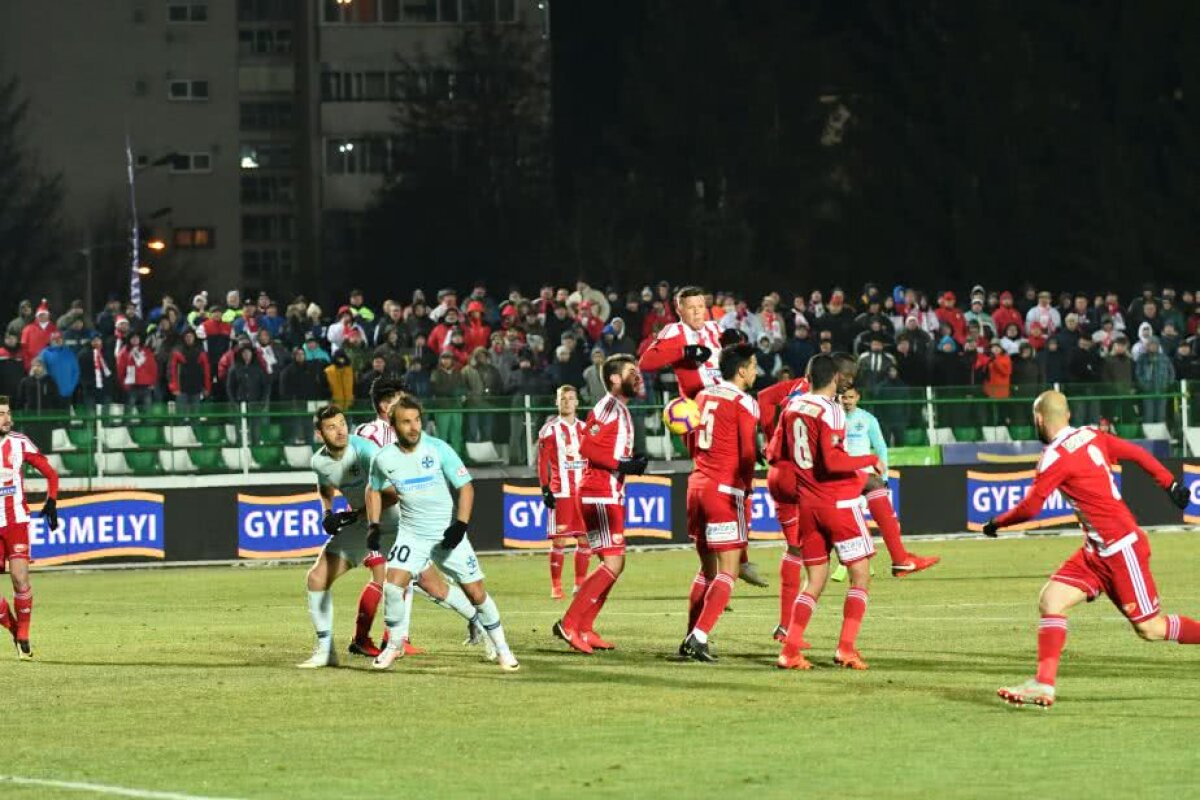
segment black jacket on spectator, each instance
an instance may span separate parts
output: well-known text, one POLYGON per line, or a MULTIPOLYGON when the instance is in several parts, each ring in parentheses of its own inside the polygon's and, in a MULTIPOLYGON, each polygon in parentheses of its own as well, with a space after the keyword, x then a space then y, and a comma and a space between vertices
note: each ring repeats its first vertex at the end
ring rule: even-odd
POLYGON ((1128 354, 1118 355, 1114 353, 1102 361, 1101 376, 1103 382, 1128 388, 1133 385, 1133 362, 1128 354))
POLYGON ((959 351, 949 352, 937 351, 932 358, 931 383, 938 386, 963 386, 971 383, 972 373, 972 362, 959 351))
MULTIPOLYGON (((205 392, 204 375, 204 367, 200 362, 200 356, 204 352, 201 344, 197 342, 190 347, 181 344, 177 351, 182 355, 183 360, 178 367, 178 376, 179 392, 184 394, 197 395, 205 392)), ((214 367, 210 372, 211 377, 215 378, 215 366, 210 361, 210 367, 214 367)))
POLYGON ((40 377, 35 377, 31 374, 21 379, 16 395, 15 408, 26 411, 38 412, 60 408, 64 404, 55 384, 48 374, 44 374, 40 377))
POLYGON ((309 401, 319 399, 321 395, 318 379, 322 365, 318 362, 306 362, 297 363, 293 361, 285 366, 279 373, 279 396, 282 401, 309 401))
POLYGON ((6 347, 0 346, 0 395, 15 397, 22 379, 25 374, 19 346, 10 351, 6 347))
POLYGON ((363 371, 357 378, 355 384, 355 396, 366 398, 370 397, 370 388, 373 382, 377 379, 382 378, 399 381, 403 377, 401 373, 394 371, 385 368, 383 372, 379 373, 371 369, 363 371))
POLYGON ((229 371, 227 378, 227 397, 230 402, 260 402, 269 398, 269 377, 258 362, 257 358, 253 358, 248 364, 243 362, 241 358, 237 358, 229 371))
POLYGON ((1069 379, 1067 353, 1060 349, 1052 350, 1047 344, 1037 356, 1042 365, 1042 372, 1046 384, 1051 385, 1055 383, 1066 383, 1069 379))
POLYGON ((930 384, 930 366, 927 354, 910 351, 906 354, 897 352, 895 356, 898 373, 901 381, 907 386, 925 386, 930 384))
POLYGON ((1100 379, 1103 365, 1101 356, 1094 346, 1090 350, 1085 350, 1077 345, 1071 353, 1069 360, 1068 374, 1070 382, 1077 383, 1097 383, 1100 379))
POLYGON ((1029 393, 1035 390, 1040 391, 1046 382, 1044 377, 1042 365, 1035 355, 1028 358, 1023 358, 1019 355, 1012 358, 1012 366, 1011 383, 1013 387, 1025 393, 1029 393))
POLYGON ((814 327, 817 332, 828 330, 832 334, 834 351, 850 351, 857 331, 854 311, 848 306, 843 306, 836 315, 828 310, 814 322, 814 327))

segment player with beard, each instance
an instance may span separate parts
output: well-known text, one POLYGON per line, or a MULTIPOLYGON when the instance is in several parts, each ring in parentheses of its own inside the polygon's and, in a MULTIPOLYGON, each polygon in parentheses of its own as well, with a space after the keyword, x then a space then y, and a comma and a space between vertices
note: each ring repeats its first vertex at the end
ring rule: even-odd
POLYGON ((601 369, 607 392, 587 417, 579 452, 587 461, 580 489, 581 512, 591 549, 603 562, 584 581, 566 613, 553 627, 554 634, 580 653, 591 654, 595 649, 608 650, 614 647, 595 632, 595 621, 625 565, 624 507, 626 475, 643 475, 647 466, 646 455, 634 454, 634 431, 632 417, 627 407, 628 402, 642 391, 641 371, 632 356, 620 354, 607 357, 601 369))

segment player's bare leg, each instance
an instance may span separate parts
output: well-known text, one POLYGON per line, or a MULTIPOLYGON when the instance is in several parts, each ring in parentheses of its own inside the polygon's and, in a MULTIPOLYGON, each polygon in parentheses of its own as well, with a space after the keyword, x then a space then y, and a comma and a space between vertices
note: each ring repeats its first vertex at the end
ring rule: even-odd
POLYGON ((830 576, 830 567, 827 561, 806 565, 807 585, 796 595, 782 650, 777 661, 777 666, 782 669, 812 669, 812 664, 802 655, 802 651, 810 646, 803 638, 806 628, 810 621, 830 576))
POLYGON ((625 557, 623 552, 616 554, 601 554, 601 565, 588 576, 564 617, 557 622, 553 629, 554 635, 567 642, 573 649, 589 655, 596 649, 614 649, 613 645, 599 636, 594 629, 595 620, 606 601, 610 591, 624 569, 625 557))
POLYGON ((706 663, 715 663, 718 659, 709 649, 709 635, 727 604, 732 592, 741 554, 745 551, 744 547, 737 550, 713 552, 705 548, 701 553, 703 573, 708 583, 701 610, 693 627, 681 646, 681 652, 694 660, 706 663))
POLYGON ((549 555, 549 561, 551 581, 551 599, 560 600, 565 597, 562 587, 562 574, 564 565, 567 540, 561 536, 551 539, 551 549, 549 555))
POLYGON ((317 641, 312 656, 296 666, 306 669, 312 669, 337 665, 337 657, 332 638, 333 611, 330 590, 338 578, 352 568, 344 558, 323 551, 317 558, 306 575, 306 583, 309 613, 313 623, 317 641))
POLYGON ((843 620, 839 641, 833 660, 836 665, 856 670, 866 670, 868 666, 857 650, 856 641, 867 607, 871 571, 870 566, 871 557, 867 557, 845 565, 849 575, 850 585, 844 601, 843 620))
POLYGON ((29 634, 32 612, 32 592, 29 577, 29 561, 24 558, 10 558, 8 563, 14 594, 14 605, 15 620, 13 626, 13 638, 19 660, 33 660, 32 652, 29 640, 29 634))

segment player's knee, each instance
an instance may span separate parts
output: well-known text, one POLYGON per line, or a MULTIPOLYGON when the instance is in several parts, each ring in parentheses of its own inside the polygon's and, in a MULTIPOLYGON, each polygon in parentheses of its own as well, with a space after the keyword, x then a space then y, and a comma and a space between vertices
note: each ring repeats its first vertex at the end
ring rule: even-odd
POLYGON ((887 487, 887 483, 878 475, 869 475, 864 486, 864 493, 867 493, 882 489, 887 487))
POLYGON ((1166 639, 1165 621, 1160 617, 1156 617, 1152 619, 1132 623, 1134 630, 1138 637, 1145 641, 1160 641, 1166 639))
POLYGON ((483 603, 488 595, 481 580, 471 583, 462 585, 463 592, 474 605, 479 605, 483 603))

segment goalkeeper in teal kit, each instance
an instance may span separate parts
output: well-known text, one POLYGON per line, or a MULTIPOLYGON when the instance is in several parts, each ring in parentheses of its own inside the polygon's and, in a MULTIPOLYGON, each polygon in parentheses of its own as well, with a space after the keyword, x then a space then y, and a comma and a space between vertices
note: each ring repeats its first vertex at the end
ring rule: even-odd
POLYGON ((397 436, 396 442, 380 450, 371 463, 367 514, 370 545, 391 534, 396 537, 387 553, 386 582, 384 586, 385 622, 391 635, 388 645, 373 662, 376 669, 388 669, 404 652, 398 644, 407 628, 408 605, 404 601, 414 579, 434 565, 459 587, 476 610, 475 618, 495 648, 497 664, 505 671, 515 671, 520 667, 506 641, 497 606, 484 587, 482 570, 467 535, 474 498, 471 476, 458 455, 443 441, 422 433, 422 407, 416 399, 405 395, 391 408, 390 419, 397 436), (457 505, 449 487, 458 491, 457 505), (384 507, 394 498, 396 504, 384 507))

